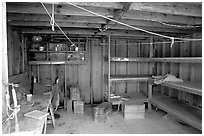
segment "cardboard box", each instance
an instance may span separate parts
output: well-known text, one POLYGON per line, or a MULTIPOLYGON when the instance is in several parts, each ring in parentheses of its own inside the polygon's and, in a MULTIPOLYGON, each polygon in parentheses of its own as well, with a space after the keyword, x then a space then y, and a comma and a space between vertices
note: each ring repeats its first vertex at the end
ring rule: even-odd
POLYGON ((77 114, 75 113, 84 114, 84 102, 80 100, 81 101, 73 101, 74 109, 74 113, 77 114))

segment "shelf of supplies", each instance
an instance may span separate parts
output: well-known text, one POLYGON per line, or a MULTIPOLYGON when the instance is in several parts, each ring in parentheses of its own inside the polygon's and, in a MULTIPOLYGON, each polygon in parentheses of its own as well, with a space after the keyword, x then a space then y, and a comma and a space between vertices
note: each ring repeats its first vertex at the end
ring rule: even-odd
POLYGON ((110 81, 113 82, 122 82, 131 81, 146 82, 150 81, 152 79, 151 76, 152 75, 111 75, 110 77, 110 81))
POLYGON ((202 57, 166 57, 162 58, 151 58, 151 61, 156 62, 167 62, 182 63, 202 63, 202 57))
POLYGON ((88 62, 86 61, 29 61, 29 63, 28 61, 29 65, 52 65, 67 64, 85 64, 88 62))
POLYGON ((177 98, 173 98, 163 95, 159 95, 153 95, 152 99, 149 100, 151 104, 152 104, 161 109, 181 120, 200 130, 202 130, 202 110, 200 110, 196 108, 186 104, 181 101, 176 99, 177 98))
POLYGON ((136 62, 149 62, 152 60, 150 58, 140 57, 136 58, 132 58, 118 57, 112 57, 111 56, 110 61, 117 62, 129 61, 136 62))
POLYGON ((168 87, 175 89, 176 89, 186 92, 194 94, 201 96, 202 96, 202 83, 200 82, 201 83, 197 82, 186 81, 184 82, 164 82, 160 84, 160 85, 168 87))

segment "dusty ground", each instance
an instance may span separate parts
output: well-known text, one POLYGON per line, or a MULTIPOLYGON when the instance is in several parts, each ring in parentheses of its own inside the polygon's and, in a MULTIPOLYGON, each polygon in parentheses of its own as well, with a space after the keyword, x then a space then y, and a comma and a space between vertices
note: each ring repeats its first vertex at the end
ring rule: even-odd
POLYGON ((176 120, 170 116, 171 117, 165 118, 164 117, 165 113, 162 111, 158 110, 157 113, 154 109, 152 112, 146 112, 145 117, 144 119, 140 119, 128 120, 123 118, 121 112, 119 112, 108 119, 107 119, 105 123, 98 123, 94 122, 93 117, 93 107, 90 107, 86 106, 85 109, 85 114, 83 115, 78 114, 68 113, 67 114, 65 110, 58 110, 56 113, 60 114, 61 117, 58 119, 56 119, 56 127, 54 130, 51 124, 48 125, 47 132, 49 134, 196 134, 201 133, 200 131, 189 126, 181 124, 176 120))

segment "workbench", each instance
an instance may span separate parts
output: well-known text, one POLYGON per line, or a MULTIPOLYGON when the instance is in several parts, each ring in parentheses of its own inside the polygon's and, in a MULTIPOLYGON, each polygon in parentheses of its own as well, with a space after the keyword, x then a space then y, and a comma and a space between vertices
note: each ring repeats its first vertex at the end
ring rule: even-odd
MULTIPOLYGON (((18 101, 18 105, 20 105, 20 110, 17 115, 18 116, 19 128, 19 133, 24 133, 39 134, 46 133, 47 117, 45 117, 41 119, 40 120, 29 117, 23 116, 27 113, 34 110, 40 110, 38 111, 48 112, 48 108, 49 110, 51 106, 52 108, 51 101, 52 98, 50 94, 43 95, 33 95, 32 98, 32 102, 34 102, 34 104, 32 105, 27 103, 26 99, 25 99, 19 102, 18 101)), ((15 129, 15 122, 13 118, 11 121, 11 133, 14 133, 15 129)), ((52 119, 54 119, 53 117, 52 119)))

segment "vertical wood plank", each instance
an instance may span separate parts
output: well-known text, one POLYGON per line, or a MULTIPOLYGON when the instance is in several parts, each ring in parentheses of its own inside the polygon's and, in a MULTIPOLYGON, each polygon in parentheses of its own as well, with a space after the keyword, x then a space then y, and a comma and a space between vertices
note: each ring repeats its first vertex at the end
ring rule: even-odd
MULTIPOLYGON (((134 58, 138 57, 138 48, 137 41, 135 40, 129 40, 128 43, 129 41, 128 50, 128 56, 126 57, 133 58, 134 58), (134 43, 136 44, 133 44, 134 43)), ((129 75, 133 74, 133 75, 138 73, 138 63, 136 62, 128 62, 127 69, 127 74, 131 74, 129 75)), ((133 92, 139 92, 138 85, 138 83, 136 82, 127 82, 127 91, 128 93, 133 92)))
MULTIPOLYGON (((126 41, 123 39, 119 39, 115 42, 117 43, 116 50, 116 56, 119 57, 125 57, 128 55, 126 54, 127 50, 126 41)), ((116 62, 116 75, 125 75, 126 73, 126 62, 116 62)), ((125 93, 126 89, 126 83, 122 82, 118 83, 120 82, 116 83, 116 93, 125 93)))
MULTIPOLYGON (((116 57, 116 40, 115 39, 111 39, 110 44, 110 57, 116 57)), ((116 62, 110 62, 110 73, 111 75, 115 75, 116 73, 116 62)), ((111 93, 116 93, 116 83, 112 83, 111 86, 111 93)))

